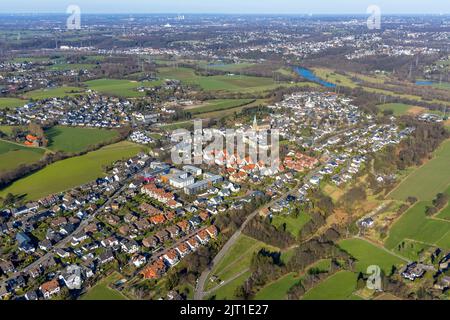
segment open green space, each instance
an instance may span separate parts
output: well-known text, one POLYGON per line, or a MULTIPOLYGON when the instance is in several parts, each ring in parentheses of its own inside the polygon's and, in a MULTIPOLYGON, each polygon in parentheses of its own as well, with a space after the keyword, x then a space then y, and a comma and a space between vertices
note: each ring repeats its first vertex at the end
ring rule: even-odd
POLYGON ((246 104, 236 107, 228 108, 223 110, 217 111, 208 112, 194 115, 193 118, 209 119, 213 118, 216 119, 223 118, 233 114, 237 114, 241 113, 244 109, 253 107, 266 105, 268 104, 267 99, 256 99, 256 100, 250 103, 246 104))
POLYGON ((247 99, 219 99, 207 101, 201 105, 187 108, 185 110, 193 115, 206 113, 211 112, 221 111, 246 105, 254 101, 253 100, 247 99))
POLYGON ((450 222, 450 202, 445 208, 441 210, 442 211, 438 213, 437 217, 442 219, 449 220, 450 222))
MULTIPOLYGON (((256 300, 282 300, 286 299, 287 294, 290 288, 301 281, 304 276, 300 276, 294 272, 285 275, 275 281, 268 284, 264 287, 259 290, 255 297, 256 300)), ((309 268, 308 267, 306 271, 313 269, 321 271, 326 272, 330 269, 330 259, 325 259, 319 261, 315 263, 309 268)))
POLYGON ((240 72, 238 71, 257 65, 254 63, 245 62, 239 63, 224 63, 218 62, 216 63, 200 63, 201 68, 202 66, 206 70, 210 69, 217 70, 231 72, 240 72))
MULTIPOLYGON (((217 276, 222 282, 230 279, 249 268, 254 254, 263 248, 274 251, 278 249, 259 241, 245 235, 241 235, 234 245, 230 249, 220 262, 215 267, 211 272, 211 276, 217 276)), ((212 283, 209 279, 206 284, 206 289, 211 289, 217 285, 217 283, 212 283)))
POLYGON ((300 281, 296 274, 297 273, 289 273, 261 289, 255 296, 255 300, 282 300, 286 299, 286 295, 290 288, 300 281))
POLYGON ((426 216, 426 208, 431 205, 431 202, 421 201, 416 204, 403 214, 397 222, 393 225, 389 231, 389 235, 384 245, 389 249, 393 249, 402 245, 402 241, 409 239, 429 245, 435 245, 440 247, 445 250, 450 249, 449 233, 450 231, 450 221, 440 220, 426 216))
POLYGON ((408 261, 403 260, 388 252, 364 240, 360 239, 347 239, 338 243, 340 247, 347 252, 357 260, 356 265, 356 269, 361 272, 366 273, 368 267, 372 265, 376 265, 380 267, 385 273, 389 274, 393 266, 397 266, 405 263, 408 261))
POLYGON ((231 75, 203 76, 196 75, 194 70, 189 68, 166 68, 159 68, 159 77, 166 79, 176 79, 188 84, 197 86, 206 91, 218 91, 241 92, 261 92, 271 90, 284 85, 274 82, 272 78, 255 77, 251 76, 231 75))
POLYGON ((25 195, 26 200, 36 200, 51 194, 57 193, 92 181, 104 175, 104 166, 119 160, 131 157, 140 152, 143 149, 139 146, 130 142, 120 142, 80 156, 67 159, 54 163, 37 172, 32 174, 17 181, 6 188, 0 191, 0 196, 4 196, 9 193, 17 195, 25 195))
POLYGON ((377 105, 378 109, 381 111, 389 110, 392 111, 395 116, 399 116, 407 114, 414 106, 406 104, 400 103, 386 103, 388 104, 377 105))
POLYGON ((450 182, 450 170, 449 166, 450 162, 450 140, 446 140, 436 151, 433 159, 427 162, 416 170, 413 171, 406 179, 402 181, 398 187, 392 191, 389 198, 400 200, 404 200, 411 196, 417 197, 419 199, 429 201, 435 198, 438 193, 446 189, 450 182))
POLYGON ((355 297, 351 294, 356 290, 356 285, 357 275, 349 271, 340 271, 320 283, 316 286, 305 293, 302 300, 345 300, 352 299, 355 297))
POLYGON ((145 95, 145 92, 139 92, 136 88, 143 87, 150 87, 155 86, 161 84, 161 81, 147 82, 140 82, 121 79, 99 79, 85 82, 89 89, 105 94, 113 96, 118 96, 127 98, 142 97, 145 95))
POLYGON ((106 278, 102 280, 93 287, 86 293, 81 297, 81 300, 128 300, 123 294, 116 290, 110 288, 110 285, 118 281, 122 278, 119 274, 115 273, 106 278))
POLYGON ((84 90, 83 88, 68 86, 64 86, 62 87, 58 87, 46 89, 40 89, 32 91, 25 93, 25 98, 29 99, 40 100, 54 98, 62 98, 68 96, 74 96, 84 94, 84 90))
POLYGON ((88 70, 92 69, 97 65, 93 64, 88 64, 84 63, 76 64, 63 63, 59 64, 55 64, 51 66, 48 67, 49 70, 58 71, 77 70, 88 70))
POLYGON ((12 134, 14 128, 19 128, 19 126, 12 126, 4 125, 0 125, 0 132, 1 132, 9 136, 12 134))
POLYGON ((30 147, 22 146, 18 144, 8 142, 1 140, 0 143, 0 173, 9 171, 14 169, 22 165, 30 164, 38 161, 44 156, 45 150, 38 148, 34 148, 30 147))
POLYGON ((180 129, 185 129, 189 128, 194 125, 194 122, 191 120, 187 120, 189 121, 184 121, 167 124, 160 126, 160 129, 164 130, 169 131, 180 129))
MULTIPOLYGON (((381 84, 385 79, 381 76, 371 76, 356 74, 349 75, 338 73, 331 69, 325 68, 312 68, 315 74, 320 78, 324 80, 335 84, 339 86, 345 86, 353 89, 359 87, 361 87, 364 91, 372 93, 416 101, 427 101, 421 96, 397 92, 399 90, 397 86, 385 84, 385 89, 374 88, 363 84, 361 80, 369 83, 381 84)), ((439 103, 445 105, 450 106, 450 101, 434 99, 426 102, 432 103, 439 103)))
POLYGON ((24 106, 27 102, 28 101, 20 99, 14 98, 0 98, 0 109, 4 109, 8 108, 12 109, 18 107, 24 106))
POLYGON ((282 228, 285 224, 286 231, 290 232, 294 237, 298 236, 300 231, 307 222, 310 221, 311 217, 307 214, 306 213, 302 213, 297 217, 296 217, 289 215, 285 215, 281 214, 273 215, 272 219, 272 223, 277 229, 282 228))
POLYGON ((411 240, 403 240, 400 245, 393 248, 392 251, 412 261, 416 261, 419 260, 420 256, 421 253, 431 248, 433 246, 419 242, 411 240))
POLYGON ((56 151, 61 151, 71 153, 81 152, 87 150, 90 146, 94 146, 101 143, 105 143, 117 137, 118 137, 118 132, 114 130, 99 129, 93 128, 67 127, 59 126, 55 126, 45 132, 46 136, 49 141, 49 149, 56 151))
POLYGON ((221 287, 216 290, 210 294, 208 298, 215 297, 216 300, 235 300, 236 298, 235 293, 237 288, 243 284, 249 277, 251 273, 247 271, 240 276, 221 287))

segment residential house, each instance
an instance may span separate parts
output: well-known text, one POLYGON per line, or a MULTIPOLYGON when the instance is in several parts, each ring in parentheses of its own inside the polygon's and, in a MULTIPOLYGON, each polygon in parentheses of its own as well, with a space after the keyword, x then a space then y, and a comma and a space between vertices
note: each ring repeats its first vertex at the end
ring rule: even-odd
POLYGON ((177 264, 179 262, 179 258, 178 254, 176 250, 172 249, 173 250, 169 250, 163 257, 165 262, 169 264, 169 266, 173 266, 177 264))
POLYGON ((166 267, 163 261, 159 259, 157 259, 157 260, 143 270, 141 273, 145 279, 156 279, 160 277, 165 273, 166 269, 166 267))
POLYGON ((59 283, 57 279, 53 279, 53 280, 43 283, 39 288, 42 294, 45 299, 49 299, 54 295, 58 294, 60 291, 60 287, 59 283))

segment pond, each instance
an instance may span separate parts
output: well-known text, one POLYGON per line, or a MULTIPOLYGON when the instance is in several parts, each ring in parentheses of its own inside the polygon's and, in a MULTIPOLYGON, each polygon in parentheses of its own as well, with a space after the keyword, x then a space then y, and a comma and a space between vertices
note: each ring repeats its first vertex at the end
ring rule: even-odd
POLYGON ((424 86, 430 86, 434 84, 434 82, 433 81, 425 80, 418 80, 414 83, 417 85, 424 86))
POLYGON ((335 88, 336 86, 336 84, 323 80, 317 76, 310 70, 305 68, 299 67, 295 67, 293 68, 296 73, 302 77, 310 81, 318 83, 326 87, 331 88, 335 88))

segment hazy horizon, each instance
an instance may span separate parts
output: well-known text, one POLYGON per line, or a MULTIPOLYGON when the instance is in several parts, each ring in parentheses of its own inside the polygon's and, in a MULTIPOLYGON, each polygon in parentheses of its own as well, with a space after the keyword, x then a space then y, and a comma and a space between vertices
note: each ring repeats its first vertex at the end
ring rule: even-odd
POLYGON ((65 13, 68 5, 78 5, 83 13, 96 14, 116 14, 120 13, 127 14, 245 14, 288 14, 292 15, 315 14, 359 14, 364 15, 369 5, 379 5, 383 14, 450 14, 450 1, 444 3, 440 0, 430 0, 426 2, 422 0, 377 0, 317 0, 313 3, 302 0, 247 0, 243 1, 237 0, 218 1, 190 0, 152 0, 148 1, 142 0, 113 1, 101 0, 23 0, 19 3, 15 2, 4 3, 0 8, 0 13, 6 14, 41 13, 65 13))

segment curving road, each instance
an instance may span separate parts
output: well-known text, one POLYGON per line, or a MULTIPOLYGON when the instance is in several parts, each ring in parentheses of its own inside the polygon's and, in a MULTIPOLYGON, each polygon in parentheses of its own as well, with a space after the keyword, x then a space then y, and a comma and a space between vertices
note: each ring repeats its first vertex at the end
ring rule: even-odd
MULTIPOLYGON (((204 290, 206 282, 211 272, 214 268, 222 259, 226 255, 228 251, 235 243, 241 234, 246 225, 262 210, 271 207, 274 203, 296 191, 298 184, 289 191, 284 193, 278 197, 275 198, 265 205, 257 209, 249 215, 247 217, 241 226, 225 244, 218 253, 213 260, 210 266, 206 270, 202 272, 201 276, 199 277, 197 285, 195 289, 194 300, 202 300, 210 292, 205 292, 204 290)), ((229 279, 226 283, 221 285, 222 286, 230 281, 229 279)), ((218 288, 216 287, 214 290, 218 288)))

